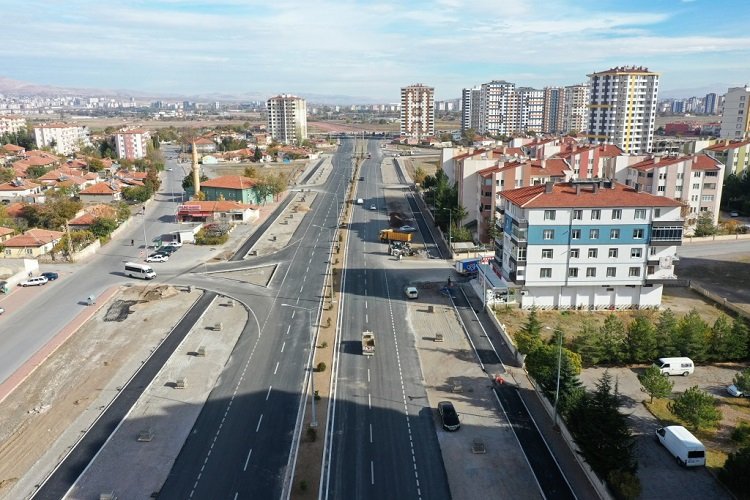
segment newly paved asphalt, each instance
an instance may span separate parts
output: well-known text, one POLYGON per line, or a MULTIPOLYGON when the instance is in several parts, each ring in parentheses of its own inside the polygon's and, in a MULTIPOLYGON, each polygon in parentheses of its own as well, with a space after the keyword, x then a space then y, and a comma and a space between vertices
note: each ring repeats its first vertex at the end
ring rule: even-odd
POLYGON ((380 170, 381 154, 378 141, 370 141, 367 146, 372 158, 364 162, 361 173, 366 180, 359 182, 357 197, 364 199, 364 204, 353 208, 347 256, 341 319, 341 341, 338 347, 338 377, 327 430, 326 454, 321 488, 322 498, 350 499, 421 498, 438 499, 451 497, 431 413, 421 378, 419 361, 407 323, 402 288, 407 279, 396 270, 386 269, 387 247, 378 239, 378 231, 387 225, 380 170), (361 355, 361 333, 365 329, 376 334, 376 353, 371 358, 361 355), (371 203, 378 207, 377 211, 369 210, 371 203))

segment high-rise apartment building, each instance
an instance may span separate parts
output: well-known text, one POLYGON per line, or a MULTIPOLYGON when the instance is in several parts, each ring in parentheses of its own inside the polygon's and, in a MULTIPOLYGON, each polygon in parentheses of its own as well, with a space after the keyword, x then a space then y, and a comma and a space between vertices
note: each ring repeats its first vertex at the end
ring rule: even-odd
POLYGON ((287 144, 299 144, 307 138, 307 116, 306 101, 299 97, 287 94, 282 94, 269 98, 266 104, 267 114, 267 129, 272 138, 280 142, 287 144))
POLYGON ((416 84, 401 88, 400 135, 411 137, 418 139, 434 135, 435 131, 434 125, 435 121, 434 88, 420 84, 416 84))
POLYGON ((617 67, 609 70, 588 75, 590 79, 589 126, 588 138, 595 142, 607 142, 617 145, 626 153, 639 154, 650 152, 652 146, 656 115, 659 75, 643 67, 617 67))
POLYGON ((115 136, 115 142, 118 158, 132 160, 144 158, 147 154, 148 150, 148 143, 150 140, 150 134, 147 130, 127 130, 118 132, 115 136))
POLYGON ((461 130, 464 131, 471 129, 477 131, 479 130, 481 109, 480 105, 481 95, 481 87, 474 87, 472 88, 466 88, 462 89, 462 113, 461 130))
POLYGON ((742 139, 750 135, 750 84, 743 87, 729 88, 725 95, 721 123, 720 135, 722 138, 737 139, 742 139))
POLYGON ((703 106, 703 110, 704 114, 716 114, 718 110, 718 101, 716 93, 710 93, 705 96, 703 106))
POLYGON ((51 123, 39 125, 34 127, 35 140, 37 147, 41 148, 49 146, 58 154, 68 155, 78 151, 82 147, 90 145, 89 132, 87 127, 72 125, 61 123, 51 123))
POLYGON ((481 108, 479 130, 480 134, 499 135, 508 135, 519 130, 517 119, 517 105, 518 101, 515 90, 515 84, 506 81, 496 80, 481 85, 480 104, 481 108))
POLYGON ((589 111, 588 107, 590 95, 588 84, 580 84, 564 87, 564 94, 563 117, 560 132, 564 133, 577 132, 582 132, 588 130, 588 123, 589 111))
POLYGON ((534 89, 529 87, 519 87, 516 92, 517 100, 517 104, 516 108, 518 113, 517 122, 518 126, 517 131, 524 132, 532 132, 539 133, 543 131, 544 108, 545 100, 545 94, 543 90, 534 89))
POLYGON ((542 128, 542 132, 555 134, 563 132, 565 95, 565 89, 558 87, 544 87, 544 104, 543 108, 544 112, 542 128))

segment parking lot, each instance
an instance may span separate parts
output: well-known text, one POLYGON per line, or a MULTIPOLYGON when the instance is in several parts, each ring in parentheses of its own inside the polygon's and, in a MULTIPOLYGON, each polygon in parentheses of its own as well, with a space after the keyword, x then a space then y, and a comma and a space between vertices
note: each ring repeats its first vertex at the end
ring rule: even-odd
MULTIPOLYGON (((657 421, 641 402, 650 398, 642 390, 637 377, 646 367, 614 368, 607 369, 617 385, 622 398, 621 410, 629 416, 630 426, 636 438, 636 457, 639 465, 638 472, 642 488, 641 498, 708 498, 715 499, 731 497, 705 467, 688 469, 678 466, 670 453, 656 442, 654 434, 659 425, 657 421)), ((719 398, 723 402, 727 399, 726 387, 731 381, 735 373, 744 366, 732 364, 719 366, 697 366, 694 373, 686 377, 679 376, 671 377, 674 384, 673 392, 680 393, 695 385, 719 398)), ((597 380, 604 374, 605 368, 592 368, 582 371, 580 379, 588 389, 593 389, 597 380)), ((709 447, 719 447, 725 450, 728 444, 729 428, 725 425, 717 434, 715 442, 703 442, 709 447)), ((723 403, 721 407, 724 414, 723 424, 730 424, 734 426, 740 414, 723 403)))

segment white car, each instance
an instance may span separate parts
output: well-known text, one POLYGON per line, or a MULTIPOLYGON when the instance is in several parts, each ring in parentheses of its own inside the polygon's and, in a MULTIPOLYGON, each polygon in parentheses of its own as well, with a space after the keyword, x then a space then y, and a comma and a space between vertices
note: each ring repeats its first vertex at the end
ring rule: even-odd
POLYGON ((377 210, 377 206, 374 204, 373 203, 370 207, 370 210, 377 210))
POLYGON ((732 211, 731 213, 730 211, 730 217, 738 217, 739 215, 740 214, 736 211, 732 211))
POLYGON ((32 277, 19 283, 19 285, 23 287, 32 286, 38 286, 45 285, 48 281, 47 277, 41 276, 32 277))
POLYGON ((2 315, 5 311, 5 309, 1 307, 0 308, 0 315, 2 315))
POLYGON ((727 393, 734 397, 742 397, 746 395, 735 385, 733 384, 728 386, 727 385, 726 391, 727 389, 727 393))
POLYGON ((167 255, 159 253, 155 253, 150 255, 144 260, 147 262, 167 262, 169 258, 167 255))

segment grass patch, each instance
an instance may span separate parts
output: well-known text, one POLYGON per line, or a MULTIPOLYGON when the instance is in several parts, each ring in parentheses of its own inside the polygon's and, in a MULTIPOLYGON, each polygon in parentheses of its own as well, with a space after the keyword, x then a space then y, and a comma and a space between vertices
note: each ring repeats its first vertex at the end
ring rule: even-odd
POLYGON ((707 448, 706 453, 706 467, 716 470, 723 468, 728 456, 728 454, 720 450, 713 449, 707 448))
POLYGON ((675 415, 668 409, 668 405, 671 400, 666 398, 654 398, 653 402, 644 401, 644 405, 649 411, 659 422, 661 426, 678 425, 685 426, 685 422, 675 415))

